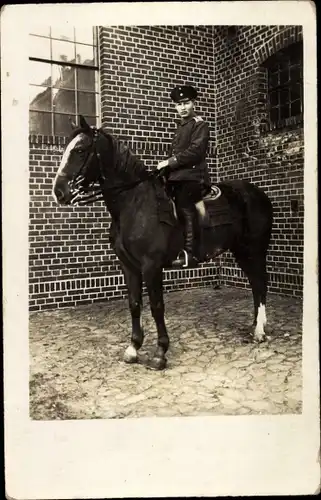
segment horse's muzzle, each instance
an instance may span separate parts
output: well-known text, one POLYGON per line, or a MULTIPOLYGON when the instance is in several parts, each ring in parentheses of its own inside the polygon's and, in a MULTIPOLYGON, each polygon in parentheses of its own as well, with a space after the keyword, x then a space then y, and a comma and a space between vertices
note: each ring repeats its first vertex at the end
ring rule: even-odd
POLYGON ((68 181, 66 177, 58 175, 55 180, 53 189, 53 193, 55 197, 57 202, 62 205, 69 205, 73 197, 71 189, 70 189, 68 181))
POLYGON ((57 201, 62 203, 64 199, 65 195, 64 197, 64 192, 60 189, 59 188, 55 190, 55 193, 57 201))

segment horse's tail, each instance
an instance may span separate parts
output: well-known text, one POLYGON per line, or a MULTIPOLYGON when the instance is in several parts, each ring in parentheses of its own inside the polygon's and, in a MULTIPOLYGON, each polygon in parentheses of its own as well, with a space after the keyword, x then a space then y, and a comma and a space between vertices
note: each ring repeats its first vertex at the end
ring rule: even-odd
POLYGON ((218 184, 224 194, 233 208, 238 211, 241 219, 243 238, 250 244, 254 241, 258 242, 262 248, 267 249, 271 236, 273 220, 273 209, 271 201, 264 190, 248 181, 244 180, 233 180, 229 181, 224 181, 218 184))

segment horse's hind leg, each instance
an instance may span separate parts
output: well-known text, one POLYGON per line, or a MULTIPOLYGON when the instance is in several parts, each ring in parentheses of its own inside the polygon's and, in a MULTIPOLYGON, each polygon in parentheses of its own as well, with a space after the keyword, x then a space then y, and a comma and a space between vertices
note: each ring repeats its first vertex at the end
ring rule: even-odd
POLYGON ((253 340, 260 342, 265 340, 265 327, 267 323, 266 308, 267 284, 266 259, 265 255, 258 259, 258 263, 257 265, 259 269, 259 283, 255 298, 255 289, 252 290, 254 302, 256 298, 257 305, 257 309, 254 316, 254 324, 253 322, 254 329, 253 340))
POLYGON ((158 370, 165 368, 166 362, 165 353, 167 352, 169 344, 169 339, 165 323, 164 314, 163 285, 162 268, 154 268, 155 264, 151 262, 143 267, 143 274, 150 301, 150 306, 151 312, 156 324, 158 337, 157 347, 153 357, 149 364, 149 367, 158 370))
POLYGON ((124 354, 124 361, 128 363, 133 363, 137 361, 137 351, 142 346, 144 337, 143 330, 141 324, 142 289, 142 276, 140 271, 134 271, 122 263, 121 265, 127 286, 128 294, 128 299, 132 322, 131 344, 127 348, 124 354))
POLYGON ((248 278, 251 286, 254 304, 254 320, 253 325, 254 329, 253 336, 253 340, 257 342, 261 342, 265 340, 265 331, 264 329, 267 322, 266 313, 267 278, 266 265, 266 252, 253 253, 249 254, 234 253, 234 256, 237 262, 248 278))

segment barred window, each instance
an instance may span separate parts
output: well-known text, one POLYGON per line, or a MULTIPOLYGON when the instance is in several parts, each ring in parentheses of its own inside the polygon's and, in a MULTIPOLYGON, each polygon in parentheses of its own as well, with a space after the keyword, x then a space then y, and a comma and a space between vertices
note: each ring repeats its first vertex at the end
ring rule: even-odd
POLYGON ((279 51, 268 59, 264 65, 267 69, 268 77, 268 102, 269 130, 277 129, 296 124, 303 123, 303 46, 302 42, 298 42, 292 44, 286 48, 279 51))
POLYGON ((77 123, 78 114, 82 114, 90 124, 97 125, 98 113, 98 66, 97 29, 93 27, 72 27, 63 28, 47 26, 41 26, 29 34, 29 127, 30 133, 35 134, 64 136, 70 133, 69 116, 77 123))

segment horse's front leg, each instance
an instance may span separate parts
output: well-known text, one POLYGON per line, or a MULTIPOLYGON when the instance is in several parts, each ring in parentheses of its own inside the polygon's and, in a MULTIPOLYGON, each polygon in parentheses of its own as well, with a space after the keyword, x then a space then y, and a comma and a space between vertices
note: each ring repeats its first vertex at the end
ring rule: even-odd
POLYGON ((140 271, 132 269, 123 263, 121 265, 126 282, 128 293, 128 299, 132 322, 131 344, 126 348, 124 355, 124 361, 128 363, 133 363, 137 362, 137 352, 143 344, 144 336, 143 330, 141 324, 142 291, 142 275, 140 271))
POLYGON ((150 306, 151 312, 156 324, 158 337, 157 347, 153 357, 150 361, 148 366, 153 369, 158 370, 164 369, 166 365, 165 353, 167 352, 169 345, 169 339, 165 323, 164 314, 162 268, 155 269, 152 263, 143 267, 143 274, 150 301, 150 306))

